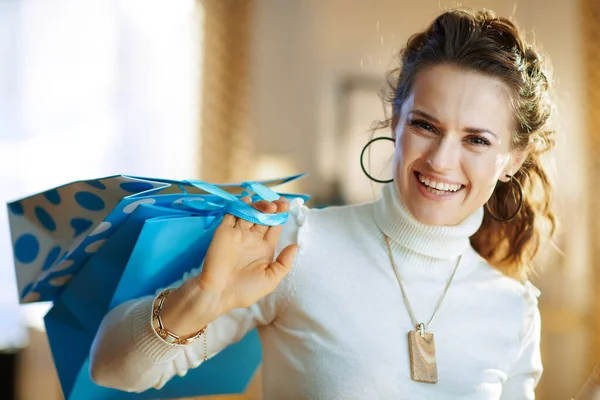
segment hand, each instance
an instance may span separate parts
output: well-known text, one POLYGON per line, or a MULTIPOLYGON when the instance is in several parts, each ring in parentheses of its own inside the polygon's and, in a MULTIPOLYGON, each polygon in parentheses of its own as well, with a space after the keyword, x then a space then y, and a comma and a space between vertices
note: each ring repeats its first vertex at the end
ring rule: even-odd
MULTIPOLYGON (((292 263, 297 250, 297 245, 290 245, 283 249, 274 262, 274 256, 281 231, 282 225, 271 227, 252 223, 227 213, 220 225, 216 230, 204 260, 204 267, 200 274, 184 282, 180 287, 165 298, 161 316, 164 326, 172 332, 184 337, 193 334, 201 328, 228 311, 238 308, 248 307, 274 290, 291 269, 292 263)), ((273 202, 259 201, 251 205, 263 213, 281 213, 289 211, 289 203, 283 198, 273 202)), ((252 199, 245 197, 243 201, 249 204, 252 199)))
MULTIPOLYGON (((297 245, 291 245, 284 248, 274 262, 274 255, 281 231, 282 225, 271 227, 252 223, 240 218, 227 214, 215 232, 205 258, 203 271, 195 279, 197 284, 202 290, 220 294, 221 300, 221 308, 220 313, 224 313, 232 309, 248 307, 261 298, 272 292, 291 269, 292 263, 297 250, 297 245)), ((281 213, 289 210, 289 203, 283 199, 272 202, 262 200, 252 204, 254 208, 264 213, 281 213)), ((250 203, 250 197, 242 198, 246 203, 250 203)))

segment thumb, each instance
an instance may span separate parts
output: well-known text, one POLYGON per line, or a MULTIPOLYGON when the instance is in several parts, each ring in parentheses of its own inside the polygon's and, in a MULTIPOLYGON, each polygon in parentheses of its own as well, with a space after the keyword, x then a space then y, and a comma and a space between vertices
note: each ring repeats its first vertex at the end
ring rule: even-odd
POLYGON ((267 271, 271 276, 279 281, 280 280, 291 271, 292 266, 294 258, 298 250, 298 245, 293 244, 286 247, 282 250, 277 258, 267 269, 267 271))

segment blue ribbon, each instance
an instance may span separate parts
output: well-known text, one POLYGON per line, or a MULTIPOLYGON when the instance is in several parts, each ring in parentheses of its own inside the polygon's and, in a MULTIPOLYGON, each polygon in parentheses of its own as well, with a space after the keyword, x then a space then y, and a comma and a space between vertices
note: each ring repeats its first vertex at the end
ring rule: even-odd
MULTIPOLYGON (((202 181, 188 180, 183 182, 215 196, 221 200, 220 202, 212 202, 205 199, 186 199, 181 202, 196 214, 208 216, 213 215, 217 217, 230 214, 256 224, 271 226, 275 226, 280 225, 286 222, 288 218, 288 213, 266 214, 259 211, 236 196, 214 185, 202 181)), ((253 182, 243 182, 241 186, 255 192, 258 198, 269 201, 278 200, 281 196, 269 188, 259 183, 253 182)))

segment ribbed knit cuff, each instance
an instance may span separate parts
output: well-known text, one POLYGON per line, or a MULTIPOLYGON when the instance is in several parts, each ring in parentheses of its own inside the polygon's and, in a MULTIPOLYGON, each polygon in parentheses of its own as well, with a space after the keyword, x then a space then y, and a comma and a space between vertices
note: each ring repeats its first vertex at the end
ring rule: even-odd
POLYGON ((167 343, 160 338, 153 328, 152 323, 152 315, 154 298, 149 298, 141 301, 132 309, 133 319, 133 335, 135 343, 140 350, 149 357, 156 362, 168 361, 174 358, 183 350, 182 346, 172 345, 167 343))

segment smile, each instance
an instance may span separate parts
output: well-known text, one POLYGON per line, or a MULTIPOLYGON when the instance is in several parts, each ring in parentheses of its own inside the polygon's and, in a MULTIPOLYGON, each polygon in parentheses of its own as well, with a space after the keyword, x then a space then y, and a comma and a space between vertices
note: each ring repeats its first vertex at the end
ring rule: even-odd
POLYGON ((460 184, 453 183, 439 182, 422 174, 418 172, 415 172, 415 175, 418 181, 421 185, 428 192, 436 196, 442 196, 451 195, 455 194, 464 188, 464 185, 460 184))

